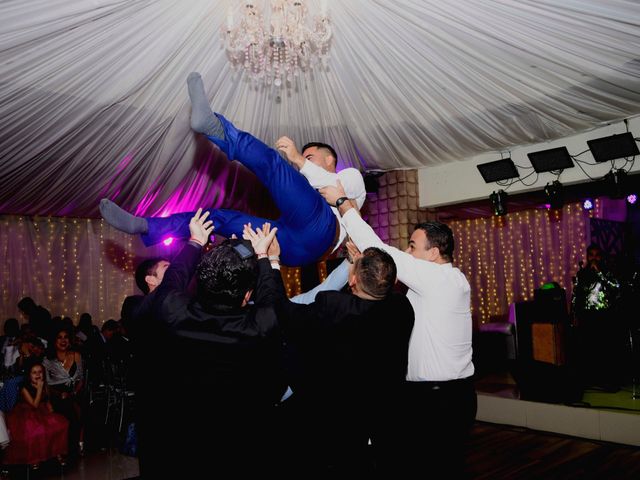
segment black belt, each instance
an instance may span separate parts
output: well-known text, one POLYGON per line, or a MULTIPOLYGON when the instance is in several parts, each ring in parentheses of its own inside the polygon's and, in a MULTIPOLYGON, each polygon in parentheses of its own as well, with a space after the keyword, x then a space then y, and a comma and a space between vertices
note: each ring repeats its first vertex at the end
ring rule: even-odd
POLYGON ((413 386, 431 389, 447 388, 467 384, 473 382, 473 376, 459 379, 436 381, 409 381, 405 382, 410 386, 413 386))

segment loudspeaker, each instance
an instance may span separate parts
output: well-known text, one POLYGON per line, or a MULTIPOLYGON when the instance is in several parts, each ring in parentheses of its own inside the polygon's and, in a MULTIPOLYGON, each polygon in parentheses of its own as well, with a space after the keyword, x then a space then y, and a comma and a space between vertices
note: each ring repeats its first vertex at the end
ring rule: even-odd
POLYGON ((512 375, 516 382, 522 400, 538 401, 552 403, 562 403, 569 404, 582 401, 584 387, 578 382, 576 373, 566 366, 558 366, 543 362, 533 361, 517 361, 512 369, 512 375))
POLYGON ((539 288, 534 291, 534 301, 536 306, 538 318, 535 321, 553 323, 567 323, 569 319, 568 315, 566 297, 566 291, 558 285, 556 288, 539 288))
POLYGON ((637 144, 631 132, 624 133, 587 141, 587 143, 596 162, 604 162, 624 157, 632 157, 640 154, 637 144))
POLYGON ((563 365, 565 362, 565 339, 564 324, 552 323, 532 323, 532 340, 533 360, 556 365, 563 365))
POLYGON ((516 349, 516 358, 525 361, 529 361, 533 359, 533 352, 531 326, 537 317, 537 310, 534 301, 523 301, 515 303, 515 315, 516 349))
POLYGON ((573 162, 566 147, 561 147, 557 148, 540 151, 528 153, 527 155, 536 173, 561 170, 574 167, 573 162))
POLYGON ((513 178, 519 177, 519 173, 514 163, 510 157, 506 159, 504 159, 477 165, 477 167, 485 182, 490 183, 513 178))

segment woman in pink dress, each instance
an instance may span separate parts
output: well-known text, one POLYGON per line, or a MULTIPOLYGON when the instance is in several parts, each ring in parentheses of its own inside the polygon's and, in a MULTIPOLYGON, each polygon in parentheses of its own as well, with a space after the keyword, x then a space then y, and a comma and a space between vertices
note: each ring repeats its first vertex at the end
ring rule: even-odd
POLYGON ((55 413, 49 400, 48 389, 45 380, 45 371, 41 362, 37 361, 29 366, 26 373, 24 385, 20 391, 20 397, 14 408, 8 413, 6 421, 10 437, 10 445, 5 449, 4 464, 27 464, 37 469, 40 463, 55 457, 63 465, 68 449, 68 422, 62 415, 55 413))

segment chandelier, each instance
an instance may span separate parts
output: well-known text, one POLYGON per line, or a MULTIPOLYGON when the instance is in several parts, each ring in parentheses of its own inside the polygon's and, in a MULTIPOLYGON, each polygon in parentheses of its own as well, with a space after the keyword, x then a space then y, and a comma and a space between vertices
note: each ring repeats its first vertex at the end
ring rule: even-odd
POLYGON ((254 82, 263 81, 268 85, 272 84, 279 88, 285 83, 288 88, 300 74, 308 72, 318 65, 326 67, 328 60, 328 54, 332 32, 326 8, 326 0, 322 0, 320 15, 315 15, 311 24, 307 23, 307 9, 304 0, 271 0, 269 16, 266 24, 261 9, 250 0, 242 8, 240 22, 234 26, 233 10, 228 11, 226 28, 222 29, 227 54, 234 68, 242 68, 254 82))

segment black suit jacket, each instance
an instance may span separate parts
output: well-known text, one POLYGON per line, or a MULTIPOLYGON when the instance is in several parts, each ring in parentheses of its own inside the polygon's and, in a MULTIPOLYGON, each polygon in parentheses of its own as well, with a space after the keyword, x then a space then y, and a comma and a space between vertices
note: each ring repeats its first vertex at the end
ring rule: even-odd
MULTIPOLYGON (((238 457, 259 457, 269 432, 272 411, 287 387, 283 367, 282 341, 274 309, 268 299, 274 290, 270 264, 266 259, 258 262, 260 271, 253 304, 239 309, 214 311, 208 310, 186 292, 201 255, 201 247, 187 243, 166 271, 161 285, 154 291, 149 326, 143 329, 152 342, 145 345, 140 378, 143 404, 138 406, 142 412, 142 437, 148 449, 140 446, 148 476, 172 473, 200 474, 212 468, 211 457, 215 458, 215 469, 235 468, 240 472, 257 464, 238 457), (171 465, 176 465, 177 472, 171 472, 171 465)), ((147 343, 144 337, 138 341, 147 343)))
POLYGON ((352 439, 363 441, 390 433, 400 421, 398 415, 401 405, 408 360, 408 345, 414 321, 413 310, 406 296, 394 293, 379 301, 366 300, 349 293, 330 291, 318 293, 315 302, 308 305, 297 304, 287 300, 280 275, 276 275, 277 285, 277 310, 291 353, 290 359, 296 373, 293 389, 304 409, 303 422, 312 417, 317 420, 309 425, 322 443, 321 448, 352 439))

